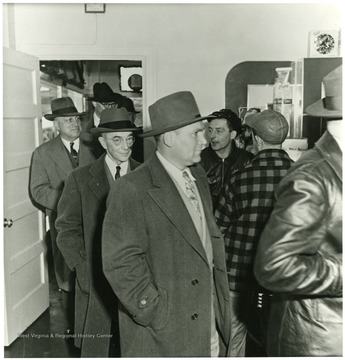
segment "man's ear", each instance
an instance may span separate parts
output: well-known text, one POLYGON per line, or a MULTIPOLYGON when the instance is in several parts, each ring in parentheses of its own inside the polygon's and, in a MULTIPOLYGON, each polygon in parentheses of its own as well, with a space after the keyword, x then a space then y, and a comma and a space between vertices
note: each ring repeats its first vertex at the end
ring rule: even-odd
POLYGON ((164 144, 169 147, 172 147, 174 141, 174 137, 175 135, 174 131, 170 131, 162 134, 163 139, 162 139, 164 144))
POLYGON ((60 129, 59 124, 57 120, 54 120, 53 123, 55 128, 59 133, 60 131, 60 129))
POLYGON ((98 140, 104 149, 107 150, 107 146, 105 140, 101 135, 100 137, 99 135, 98 140))
POLYGON ((232 141, 233 140, 235 139, 237 135, 237 131, 236 130, 232 130, 230 133, 230 137, 232 141))

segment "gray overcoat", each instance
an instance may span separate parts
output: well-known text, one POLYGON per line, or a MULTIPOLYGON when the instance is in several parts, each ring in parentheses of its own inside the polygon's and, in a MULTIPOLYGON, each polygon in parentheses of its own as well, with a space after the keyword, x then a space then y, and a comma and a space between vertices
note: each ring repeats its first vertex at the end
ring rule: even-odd
MULTIPOLYGON (((176 187, 155 154, 139 168, 113 184, 108 199, 108 206, 103 227, 102 252, 104 272, 122 305, 119 311, 121 353, 123 357, 210 357, 211 319, 211 275, 215 284, 215 302, 217 327, 223 343, 227 346, 230 332, 229 309, 229 294, 225 263, 224 242, 213 217, 211 199, 205 172, 200 165, 191 168, 196 181, 202 201, 211 238, 214 260, 213 268, 209 266, 204 249, 188 211, 176 187)), ((223 346, 223 357, 226 350, 223 346)))
MULTIPOLYGON (((81 347, 81 357, 108 357, 112 318, 117 318, 117 300, 115 296, 103 274, 101 260, 101 244, 102 226, 105 210, 106 197, 109 191, 109 185, 105 169, 105 153, 97 160, 86 166, 74 170, 67 179, 58 207, 58 218, 56 222, 56 227, 58 232, 57 243, 70 269, 76 271, 76 298, 75 321, 76 345, 81 347), (79 333, 85 336, 79 338, 79 333)), ((130 158, 130 169, 132 170, 141 164, 130 158)))

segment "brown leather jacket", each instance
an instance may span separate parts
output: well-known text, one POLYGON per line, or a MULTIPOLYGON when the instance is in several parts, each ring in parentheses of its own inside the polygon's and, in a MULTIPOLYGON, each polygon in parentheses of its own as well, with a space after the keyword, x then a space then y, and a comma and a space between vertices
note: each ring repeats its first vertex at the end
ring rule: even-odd
POLYGON ((269 356, 342 356, 342 152, 333 137, 326 131, 314 148, 303 155, 290 169, 279 185, 277 192, 277 201, 269 221, 261 236, 255 263, 255 275, 262 286, 276 293, 273 297, 267 340, 268 344, 267 352, 269 356))

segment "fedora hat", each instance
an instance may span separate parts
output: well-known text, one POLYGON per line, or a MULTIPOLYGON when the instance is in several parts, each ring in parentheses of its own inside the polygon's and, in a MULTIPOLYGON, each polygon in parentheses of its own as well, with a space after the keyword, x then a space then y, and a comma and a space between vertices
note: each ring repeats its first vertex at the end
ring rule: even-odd
POLYGON ((87 112, 78 112, 71 98, 69 97, 60 97, 62 98, 57 98, 52 100, 51 102, 51 106, 52 114, 45 114, 44 117, 48 120, 55 120, 56 117, 80 116, 87 114, 85 113, 87 112))
POLYGON ((143 133, 141 136, 146 137, 157 135, 180 128, 198 121, 208 118, 212 116, 203 117, 200 115, 199 110, 194 97, 192 93, 188 91, 180 91, 182 92, 177 92, 160 99, 150 106, 148 110, 151 122, 151 129, 143 133))
POLYGON ((93 128, 90 130, 91 134, 96 135, 100 135, 101 133, 112 132, 123 132, 128 131, 137 132, 141 131, 141 128, 137 128, 130 120, 128 112, 125 108, 109 108, 102 111, 100 118, 100 122, 97 128, 93 128))
POLYGON ((89 97, 88 100, 102 103, 103 102, 117 102, 121 100, 122 99, 122 95, 113 92, 109 85, 107 83, 103 82, 104 83, 95 83, 93 86, 93 97, 89 97))
POLYGON ((326 118, 333 119, 337 119, 342 118, 342 66, 339 66, 323 78, 323 81, 325 93, 325 97, 317 101, 311 105, 306 108, 306 112, 308 115, 326 118))

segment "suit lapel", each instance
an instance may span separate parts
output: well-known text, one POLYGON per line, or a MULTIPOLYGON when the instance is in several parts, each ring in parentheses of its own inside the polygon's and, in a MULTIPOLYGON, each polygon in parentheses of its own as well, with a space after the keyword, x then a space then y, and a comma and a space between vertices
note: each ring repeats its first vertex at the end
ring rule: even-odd
POLYGON ((104 197, 109 191, 110 186, 109 185, 106 174, 104 166, 105 166, 105 154, 104 154, 97 160, 93 162, 90 166, 90 167, 89 171, 92 178, 89 182, 89 186, 90 188, 98 199, 102 200, 104 197))
POLYGON ((206 254, 198 234, 188 211, 174 183, 156 156, 153 156, 148 162, 148 167, 151 174, 153 187, 148 192, 151 197, 169 220, 176 228, 187 242, 195 249, 204 260, 207 265, 208 265, 206 254))
POLYGON ((51 144, 50 149, 50 156, 53 161, 57 164, 66 175, 70 173, 73 169, 73 166, 70 160, 66 151, 67 151, 61 140, 60 136, 58 136, 52 140, 50 144, 51 144))

